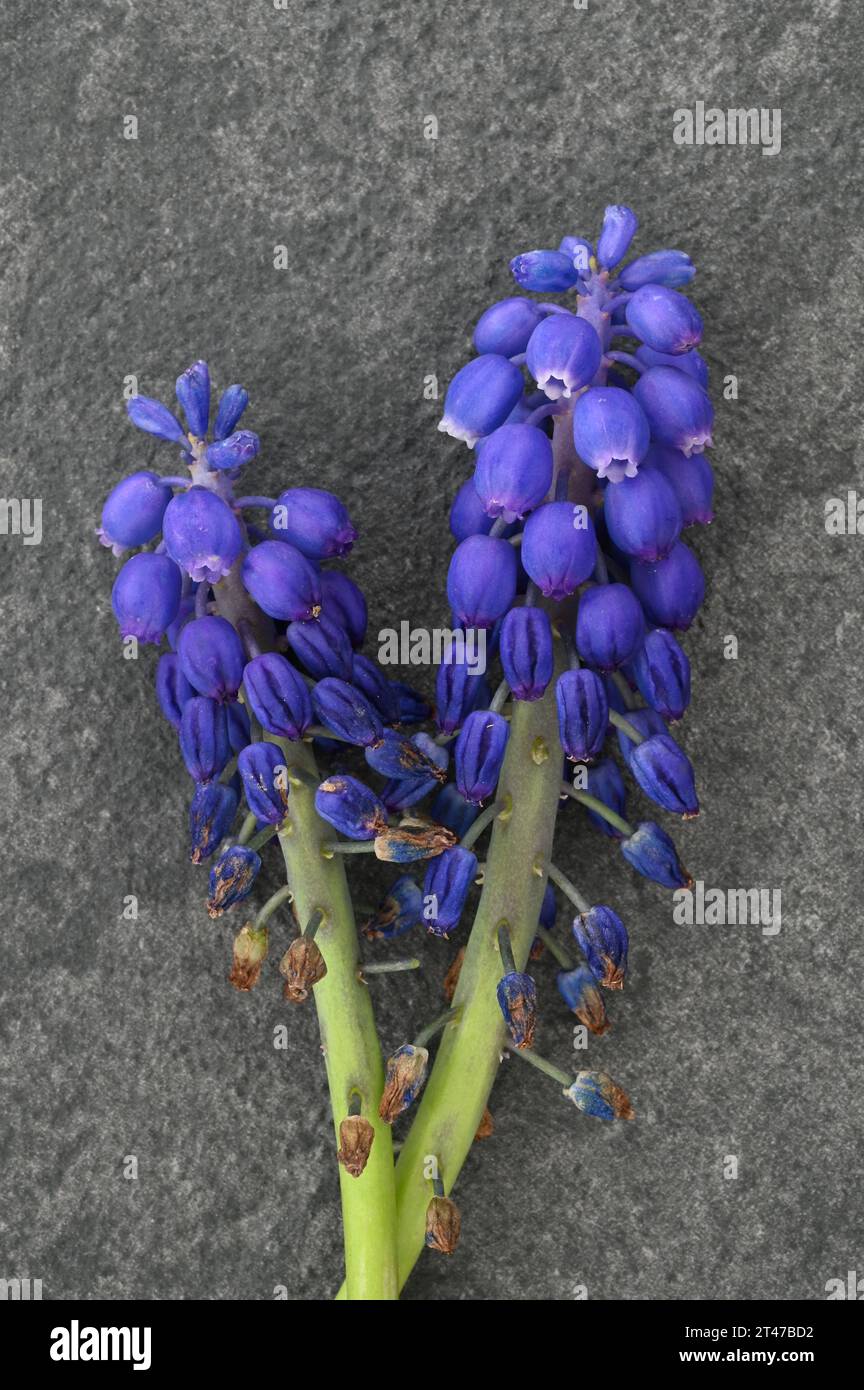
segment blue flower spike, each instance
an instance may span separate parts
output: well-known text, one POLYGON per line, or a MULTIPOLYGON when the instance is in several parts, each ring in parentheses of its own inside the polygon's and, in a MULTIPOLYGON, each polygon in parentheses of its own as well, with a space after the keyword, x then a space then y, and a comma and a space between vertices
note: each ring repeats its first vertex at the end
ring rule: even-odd
MULTIPOLYGON (((622 989, 628 967, 628 931, 612 907, 592 904, 549 858, 555 815, 586 814, 638 874, 671 890, 693 886, 670 837, 654 820, 631 824, 626 814, 628 787, 685 820, 699 812, 694 769, 669 727, 690 705, 691 669, 678 634, 692 624, 705 597, 705 579, 684 530, 713 518, 713 474, 704 452, 714 441, 702 318, 683 292, 696 271, 687 253, 673 249, 633 254, 639 219, 627 205, 609 204, 597 236, 565 235, 555 248, 522 253, 510 263, 517 289, 476 318, 472 357, 449 381, 439 429, 474 449, 448 516, 455 543, 447 574, 447 642, 436 651, 435 687, 418 672, 417 689, 398 678, 389 629, 364 649, 370 617, 363 591, 341 568, 359 539, 345 502, 307 475, 280 477, 264 497, 238 481, 261 452, 261 440, 247 425, 248 391, 238 383, 218 390, 218 370, 197 359, 176 378, 176 407, 139 395, 126 404, 133 426, 180 452, 171 473, 140 469, 108 492, 97 536, 120 559, 111 603, 124 640, 169 645, 153 662, 157 699, 190 777, 189 856, 209 865, 208 914, 215 919, 249 898, 263 880, 262 855, 279 842, 291 880, 257 907, 235 939, 231 982, 244 993, 262 977, 272 913, 290 901, 298 928, 281 963, 285 998, 300 1003, 329 972, 327 987, 314 992, 332 1076, 352 1079, 332 1089, 340 1162, 353 1180, 376 1165, 372 1113, 390 1125, 414 1105, 426 1080, 431 1036, 449 1028, 419 1124, 440 1120, 450 1075, 461 1079, 455 1102, 479 1116, 506 1025, 508 1050, 555 1080, 582 1113, 606 1120, 633 1117, 629 1097, 601 1070, 563 1071, 533 1051, 539 991, 526 960, 556 961, 556 988, 582 1026, 598 1037, 609 1031, 605 993, 622 989), (468 918, 473 885, 483 888, 457 991, 454 961, 444 983, 450 1011, 390 1054, 383 1086, 367 1064, 382 1055, 368 1004, 381 976, 417 966, 417 959, 358 961, 344 877, 381 872, 375 860, 401 867, 360 930, 366 947, 426 929, 430 954, 468 918), (569 941, 551 932, 563 897, 576 909, 569 941)), ((432 1177, 434 1207, 457 1180, 458 1166, 446 1146, 432 1177)), ((456 1240, 427 1232, 427 1244, 450 1253, 456 1240)), ((367 1176, 363 1191, 376 1218, 379 1191, 367 1176)), ((412 1188, 407 1215, 415 1225, 420 1211, 412 1188)))

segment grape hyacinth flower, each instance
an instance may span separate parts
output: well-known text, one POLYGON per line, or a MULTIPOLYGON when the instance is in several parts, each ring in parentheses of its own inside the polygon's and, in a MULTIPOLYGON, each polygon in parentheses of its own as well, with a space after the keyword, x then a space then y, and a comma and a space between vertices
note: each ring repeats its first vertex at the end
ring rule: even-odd
POLYGON ((604 496, 604 517, 609 538, 624 555, 643 562, 656 562, 666 558, 679 538, 683 523, 682 511, 675 489, 660 470, 643 465, 635 477, 622 479, 617 485, 607 487, 604 496))
POLYGON ((161 711, 175 729, 179 730, 183 711, 186 704, 196 693, 183 673, 177 655, 169 652, 162 655, 157 666, 155 683, 157 696, 161 711))
POLYGON ((691 259, 686 253, 675 250, 661 250, 636 258, 624 267, 619 276, 619 284, 624 291, 634 291, 645 285, 659 285, 674 288, 690 283, 696 272, 691 259))
POLYGON ((280 653, 268 652, 254 657, 244 668, 243 687, 252 712, 266 732, 294 741, 300 740, 313 721, 312 702, 305 683, 292 665, 280 653))
POLYGON ((205 616, 191 620, 180 633, 177 646, 177 657, 184 676, 197 692, 219 702, 231 701, 237 698, 244 672, 244 654, 242 642, 236 630, 230 622, 220 616, 205 616))
POLYGON ((647 738, 632 751, 628 763, 630 770, 643 791, 660 806, 669 811, 689 819, 699 815, 699 805, 695 789, 693 769, 689 760, 672 737, 663 732, 647 738))
POLYGON ((198 783, 208 782, 218 777, 227 765, 231 755, 225 706, 205 696, 195 696, 187 701, 183 709, 179 730, 180 749, 189 774, 198 783))
POLYGON ((250 811, 261 823, 280 824, 288 813, 289 788, 283 754, 277 745, 267 742, 256 742, 249 744, 240 751, 237 765, 242 781, 245 798, 250 811))
POLYGON ((246 846, 237 845, 225 850, 210 870, 209 891, 207 910, 210 917, 214 919, 247 897, 251 891, 261 867, 261 859, 255 851, 246 846))
POLYGON ((239 523, 229 505, 216 493, 202 486, 194 486, 172 498, 164 515, 163 524, 166 551, 195 582, 216 583, 229 573, 242 550, 243 540, 239 523))
POLYGON ((320 722, 347 742, 363 747, 375 747, 382 742, 384 730, 381 720, 371 701, 354 684, 334 677, 326 677, 319 680, 312 693, 313 708, 320 722))
POLYGON ((672 889, 692 887, 693 881, 689 874, 682 867, 675 847, 669 836, 655 822, 641 822, 632 834, 621 841, 621 850, 624 857, 641 875, 672 889))
POLYGON ((596 259, 598 264, 605 269, 612 269, 621 261, 628 250, 639 225, 638 218, 633 210, 623 205, 610 205, 605 210, 602 225, 597 242, 596 259))
POLYGON ((438 428, 471 446, 480 438, 490 434, 505 422, 522 394, 523 380, 520 369, 499 353, 484 353, 463 367, 450 384, 445 398, 444 413, 438 428))
POLYGON ((480 704, 488 703, 489 692, 487 683, 482 675, 473 673, 465 661, 452 657, 441 662, 436 675, 436 725, 440 734, 452 734, 460 727, 466 715, 480 704))
POLYGON ((103 507, 100 527, 97 534, 102 544, 113 549, 114 556, 121 556, 127 549, 141 546, 152 540, 161 530, 165 511, 172 498, 171 486, 151 471, 142 471, 125 478, 113 488, 103 507))
POLYGON ((708 525, 713 519, 713 470, 703 454, 693 454, 688 458, 677 449, 652 445, 645 458, 642 471, 647 474, 653 471, 660 472, 674 491, 681 512, 682 526, 686 528, 695 524, 708 525))
POLYGON ((662 353, 643 344, 637 348, 635 355, 635 364, 637 369, 660 365, 672 367, 689 375, 702 387, 707 391, 709 374, 707 362, 695 348, 680 354, 662 353))
POLYGON ((566 291, 576 285, 580 277, 571 257, 562 251, 548 250, 538 250, 517 255, 510 263, 510 270, 517 284, 523 289, 543 293, 550 293, 566 291))
POLYGON ((521 1049, 533 1046, 536 1021, 537 988, 534 979, 524 972, 511 971, 500 980, 497 989, 497 998, 501 1012, 515 1047, 521 1049))
POLYGON ((460 838, 465 834, 477 817, 479 809, 476 805, 467 801, 458 790, 454 783, 450 782, 441 788, 431 804, 430 813, 434 820, 450 829, 460 838))
POLYGON ((482 534, 488 535, 493 526, 493 518, 487 513, 484 503, 479 494, 472 476, 462 484, 453 500, 449 515, 449 526, 451 533, 458 543, 473 535, 482 534))
POLYGON ((500 636, 500 656, 504 675, 515 700, 533 701, 542 697, 552 678, 554 667, 554 645, 550 621, 547 613, 541 609, 524 605, 510 609, 503 621, 500 636))
POLYGON ((597 473, 599 478, 607 478, 614 484, 626 477, 635 477, 649 446, 650 432, 649 422, 637 397, 618 386, 597 386, 589 389, 577 398, 573 411, 573 439, 576 451, 582 461, 597 473))
POLYGON ((238 799, 236 792, 231 788, 215 782, 197 784, 190 807, 189 816, 190 842, 190 859, 195 865, 212 855, 229 831, 236 814, 238 799))
POLYGON ((426 734, 422 732, 409 737, 397 729, 386 729, 380 743, 365 749, 366 760, 370 767, 384 777, 419 785, 424 795, 446 780, 449 755, 446 748, 439 745, 426 734))
POLYGON ((131 557, 118 574, 112 592, 112 607, 123 637, 134 637, 140 642, 158 644, 178 611, 181 594, 181 574, 175 563, 165 555, 142 552, 131 557))
POLYGON ((365 639, 368 621, 367 603, 361 589, 346 575, 339 571, 324 571, 319 578, 322 598, 322 609, 345 629, 355 651, 361 648, 365 639))
POLYGON ((496 354, 509 359, 525 352, 534 329, 545 317, 545 312, 537 303, 520 296, 504 299, 489 307, 478 320, 473 336, 473 345, 478 354, 496 354))
POLYGON ((674 722, 681 719, 690 702, 690 664, 686 654, 671 632, 663 628, 654 628, 646 633, 643 644, 632 662, 633 676, 641 694, 651 708, 657 711, 663 718, 674 722))
POLYGON ((580 598, 575 633, 576 648, 582 660, 593 669, 604 672, 616 670, 633 657, 643 642, 644 617, 638 600, 627 585, 614 583, 590 587, 580 598))
POLYGON ((398 1048, 387 1060, 385 1085, 379 1108, 380 1117, 388 1124, 392 1124, 394 1120, 412 1105, 425 1080, 429 1056, 427 1048, 406 1044, 398 1048))
POLYGON ((542 502, 548 491, 553 475, 552 446, 546 434, 536 426, 528 424, 503 424, 478 446, 474 485, 487 515, 491 517, 503 516, 509 522, 519 519, 542 502))
POLYGON ((357 537, 357 532, 350 520, 347 510, 337 496, 326 490, 315 488, 293 488, 280 493, 271 513, 271 527, 275 538, 289 542, 310 559, 317 561, 348 555, 357 537))
POLYGON ((633 1118, 633 1109, 628 1097, 605 1073, 582 1070, 566 1092, 570 1099, 585 1114, 608 1121, 618 1118, 629 1119, 633 1118))
POLYGON ((602 995, 598 989, 594 974, 590 968, 580 966, 572 970, 559 972, 556 978, 559 993, 567 1006, 590 1032, 596 1036, 603 1036, 608 1030, 610 1025, 602 995))
POLYGON ((675 356, 688 352, 701 342, 703 327, 701 317, 687 298, 676 291, 653 283, 648 283, 636 289, 627 302, 625 312, 626 322, 643 344, 654 351, 675 356))
MULTIPOLYGON (((375 1113, 360 1115, 343 1083, 349 1075, 370 1098, 380 1094, 379 1051, 368 989, 359 984, 356 931, 351 917, 342 849, 367 849, 392 860, 428 859, 455 847, 455 832, 422 814, 391 827, 385 803, 373 788, 342 772, 317 773, 312 729, 318 746, 342 751, 345 738, 374 754, 377 745, 410 747, 409 766, 398 766, 402 803, 432 796, 445 776, 450 754, 423 726, 432 714, 428 701, 408 684, 388 681, 363 649, 368 620, 366 599, 352 579, 331 566, 352 548, 357 534, 340 500, 322 488, 284 485, 274 498, 242 495, 237 482, 261 450, 257 435, 239 426, 250 399, 244 387, 231 384, 214 404, 210 369, 200 360, 177 378, 177 412, 146 396, 128 402, 129 419, 151 439, 177 447, 177 476, 143 470, 115 486, 104 506, 99 540, 125 561, 114 582, 112 604, 123 639, 154 644, 169 639, 155 669, 159 707, 175 730, 191 784, 188 830, 190 858, 197 864, 213 857, 206 909, 217 920, 256 892, 267 842, 279 843, 292 887, 278 889, 233 938, 230 982, 244 994, 260 980, 274 912, 291 900, 301 930, 283 957, 286 998, 298 1002, 317 983, 335 977, 334 991, 314 991, 327 1039, 332 1105, 340 1134, 369 1124, 376 1141, 363 1155, 364 1192, 392 1189, 392 1147, 375 1113), (256 510, 271 521, 270 539, 247 516, 256 510), (395 726, 417 724, 410 737, 395 726), (235 831, 241 795, 245 814, 235 831), (320 945, 311 938, 323 924, 320 945)), ((398 908, 378 928, 382 941, 424 920, 421 887, 403 876, 392 892, 398 908)), ((349 1252, 349 1290, 360 1284, 358 1296, 393 1296, 396 1281, 376 1262, 349 1252)), ((502 424, 522 394, 521 371, 500 356, 492 368, 507 397, 492 404, 502 424)), ((515 594, 515 555, 503 541, 507 553, 502 612, 515 594)), ((474 700, 487 699, 485 680, 471 680, 474 700)), ((543 315, 530 309, 527 336, 543 315)), ((475 409, 488 417, 489 401, 479 398, 475 409)))
POLYGON ((289 621, 300 621, 319 617, 322 606, 322 599, 319 573, 313 564, 290 542, 265 541, 250 549, 243 563, 243 583, 249 594, 262 610, 273 618, 289 621))
POLYGON ((496 712, 476 710, 467 716, 457 739, 455 749, 456 784, 460 793, 467 801, 478 804, 489 798, 497 784, 509 734, 508 722, 496 712))
POLYGON ((599 756, 605 741, 609 720, 608 698, 603 682, 596 672, 585 668, 568 670, 559 676, 555 689, 560 742, 566 757, 577 762, 591 762, 599 756))
MULTIPOLYGON (((483 893, 461 971, 452 974, 453 1006, 466 1016, 434 1067, 441 1080, 420 1102, 410 1152, 436 1152, 445 1119, 447 1083, 458 1075, 477 1115, 485 1102, 489 1077, 475 1077, 476 1039, 495 1002, 512 1027, 510 984, 521 1005, 530 996, 523 967, 535 938, 561 961, 558 990, 590 1032, 603 1035, 611 1025, 601 989, 620 990, 627 966, 628 934, 612 908, 591 905, 550 860, 556 809, 575 800, 640 875, 674 888, 690 881, 667 834, 651 821, 632 826, 626 817, 629 782, 674 813, 688 815, 696 808, 690 764, 663 719, 683 714, 689 701, 689 665, 673 632, 690 624, 704 596, 701 569, 680 537, 683 528, 710 515, 710 469, 703 459, 689 479, 684 469, 710 441, 712 420, 705 365, 695 348, 704 333, 700 315, 681 292, 696 274, 690 258, 680 250, 649 253, 624 263, 639 226, 631 208, 607 207, 598 239, 564 236, 558 249, 517 256, 510 266, 518 285, 536 294, 566 296, 562 304, 504 301, 479 319, 476 350, 509 358, 531 375, 547 400, 531 405, 529 385, 504 425, 503 363, 490 373, 490 404, 501 412, 481 425, 477 398, 470 440, 478 445, 474 479, 463 482, 450 513, 450 528, 459 543, 448 577, 448 595, 456 620, 494 629, 486 657, 500 660, 502 679, 469 674, 464 662, 442 661, 436 682, 438 740, 455 739, 456 789, 442 788, 434 809, 463 839, 429 865, 425 889, 447 905, 450 874, 470 854, 447 927, 459 922, 469 882, 480 876, 483 893), (552 477, 542 497, 530 493, 531 468, 503 445, 527 426, 547 430, 552 419, 552 477), (538 915, 553 882, 577 907, 573 936, 587 964, 574 966, 538 915), (499 729, 499 719, 509 730, 490 774, 476 787, 467 754, 480 730, 499 729), (496 967, 489 946, 504 922, 514 948, 513 966, 496 967), (470 821, 454 798, 461 793, 490 803, 470 821), (492 826, 484 866, 472 878, 474 844, 492 826), (520 556, 515 593, 504 573, 508 545, 520 556), (625 773, 608 751, 613 725, 624 757, 625 773), (561 753, 578 765, 561 780, 561 753), (618 351, 618 338, 636 340, 630 352, 618 351), (544 784, 549 820, 539 809, 544 784)), ((629 1099, 603 1072, 584 1070, 575 1079, 535 1056, 523 1033, 510 1041, 530 1063, 556 1077, 582 1113, 608 1119, 633 1117, 629 1099)), ((480 378, 479 359, 456 375, 454 387, 480 378)))
POLYGON ((678 449, 688 458, 712 444, 713 409, 707 391, 687 374, 670 365, 651 366, 640 376, 633 389, 634 395, 647 420, 652 439, 657 443, 678 449))
POLYGON ((560 600, 572 594, 593 572, 596 554, 596 539, 593 524, 585 506, 561 500, 547 502, 529 517, 524 528, 521 555, 524 568, 545 597, 560 600))
POLYGON ((703 601, 705 593, 705 581, 697 558, 687 545, 679 541, 665 559, 652 564, 633 563, 630 569, 630 583, 643 608, 648 621, 655 625, 677 630, 686 630, 691 624, 703 601))
POLYGON ((382 803, 372 790, 351 775, 332 776, 322 782, 315 793, 315 809, 322 818, 348 838, 356 840, 372 840, 387 827, 387 814, 382 803))
POLYGON ((409 874, 403 874, 393 883, 376 910, 363 926, 363 933, 370 940, 393 940, 405 934, 421 923, 423 914, 423 892, 414 878, 409 874))
POLYGON ((209 368, 206 362, 198 360, 194 363, 178 377, 175 386, 176 395, 184 414, 190 434, 203 439, 208 431, 210 409, 211 387, 209 368))
POLYGON ((446 936, 458 926, 469 889, 477 874, 478 868, 477 858, 471 851, 458 846, 453 846, 431 861, 426 872, 423 888, 423 919, 429 931, 435 935, 446 936))
POLYGON ((476 534, 461 542, 451 559, 447 581, 447 596, 454 613, 463 626, 487 629, 510 608, 516 591, 517 565, 515 551, 508 541, 476 534))
POLYGON ((526 365, 538 386, 550 400, 567 399, 591 382, 599 369, 602 355, 601 344, 595 329, 583 319, 571 315, 555 314, 547 317, 536 327, 527 346, 526 365))
POLYGON ((448 385, 440 429, 477 449, 449 515, 456 546, 446 575, 452 642, 435 673, 434 716, 426 691, 389 678, 364 648, 369 618, 364 594, 339 567, 359 538, 343 502, 308 478, 282 478, 268 497, 237 485, 261 451, 257 435, 242 426, 249 394, 234 384, 215 399, 210 369, 197 361, 177 379, 177 409, 137 396, 127 406, 133 424, 179 451, 178 474, 140 472, 109 494, 99 539, 125 560, 113 587, 112 604, 124 639, 171 644, 154 659, 158 703, 176 734, 190 779, 189 837, 192 862, 211 861, 207 910, 214 920, 261 893, 248 923, 230 933, 231 980, 243 997, 260 982, 270 939, 289 930, 281 968, 289 1003, 313 997, 323 1039, 344 1217, 347 1299, 392 1299, 421 1249, 452 1251, 459 1220, 447 1197, 479 1127, 504 1047, 555 1081, 581 1114, 611 1120, 633 1117, 627 1094, 601 1070, 563 1070, 533 1050, 540 1001, 558 993, 594 1037, 608 1031, 631 949, 625 927, 613 909, 592 904, 555 862, 579 813, 604 833, 593 845, 603 855, 617 845, 625 862, 646 880, 676 890, 692 882, 662 825, 627 820, 627 794, 634 784, 666 812, 686 819, 698 809, 691 763, 664 721, 683 716, 690 700, 690 663, 675 634, 691 624, 706 592, 700 564, 680 532, 711 517, 712 470, 703 455, 714 428, 699 315, 683 294, 696 271, 684 251, 631 254, 639 220, 630 208, 611 205, 596 236, 565 235, 555 249, 516 256, 513 278, 543 303, 513 294, 481 314, 473 334, 476 354, 448 385), (391 1054, 384 1070, 374 1014, 377 975, 415 969, 417 959, 375 959, 417 926, 427 928, 433 953, 468 916, 463 960, 442 960, 450 1011, 391 1054), (374 873, 377 861, 425 868, 399 874, 357 933, 348 881, 358 857, 374 873), (282 851, 288 881, 268 897, 260 888, 267 844, 282 851), (552 931, 561 896, 572 904, 573 936, 564 942, 552 931), (406 1141, 395 1166, 390 1127, 401 1115, 406 1141), (426 1044, 444 1029, 433 1064, 426 1044), (485 643, 468 644, 472 628, 484 631, 485 643), (434 1178, 418 1177, 434 1155, 434 1178))
POLYGON ((374 661, 361 652, 356 652, 352 659, 350 681, 371 703, 381 720, 386 724, 395 724, 400 721, 401 705, 399 693, 394 684, 388 681, 374 661))
POLYGON ((586 960, 589 969, 600 984, 610 990, 622 990, 627 965, 628 937, 626 929, 617 914, 610 908, 603 906, 594 906, 574 919, 572 926, 573 935, 586 960))
POLYGON ((579 274, 580 278, 584 278, 588 275, 594 250, 590 241, 577 236, 567 235, 562 238, 557 249, 569 258, 579 274))
POLYGON ((349 681, 353 673, 353 654, 349 634, 339 622, 322 613, 318 619, 292 622, 288 624, 285 635, 288 647, 297 659, 314 678, 321 679, 330 676, 349 681))

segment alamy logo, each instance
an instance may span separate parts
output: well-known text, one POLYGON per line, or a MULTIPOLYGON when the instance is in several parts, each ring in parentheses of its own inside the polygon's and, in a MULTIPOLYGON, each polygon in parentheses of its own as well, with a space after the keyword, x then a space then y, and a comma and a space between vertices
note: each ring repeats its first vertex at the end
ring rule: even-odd
POLYGON ((78 1320, 72 1320, 70 1327, 55 1327, 51 1333, 50 1357, 54 1361, 132 1361, 134 1370, 148 1370, 151 1364, 151 1328, 105 1327, 80 1326, 78 1320))
POLYGON ((678 925, 757 925, 761 927, 763 936, 772 936, 780 933, 782 922, 780 889, 733 889, 705 888, 703 881, 696 881, 692 889, 677 889, 673 895, 673 921, 678 925))
POLYGON ((857 535, 864 534, 864 499, 854 490, 848 489, 845 498, 835 497, 828 498, 824 504, 825 520, 825 529, 828 535, 857 535))
POLYGON ((764 156, 773 156, 781 150, 781 108, 732 108, 706 107, 705 101, 696 101, 694 109, 680 108, 673 113, 673 141, 680 145, 719 145, 760 146, 764 156))
POLYGON ((42 498, 0 498, 0 535, 21 535, 24 545, 39 545, 42 539, 42 498))
POLYGON ((25 1301, 42 1299, 42 1279, 18 1278, 7 1279, 0 1277, 0 1300, 25 1301))
POLYGON ((380 664, 436 666, 445 663, 464 664, 470 675, 482 675, 486 670, 486 631, 482 629, 412 629, 408 620, 402 620, 398 631, 392 628, 381 629, 378 634, 378 660, 380 664))
POLYGON ((828 1301, 837 1300, 845 1300, 864 1301, 864 1278, 858 1278, 857 1271, 851 1270, 847 1272, 846 1279, 836 1278, 829 1279, 825 1285, 825 1291, 828 1296, 828 1301))

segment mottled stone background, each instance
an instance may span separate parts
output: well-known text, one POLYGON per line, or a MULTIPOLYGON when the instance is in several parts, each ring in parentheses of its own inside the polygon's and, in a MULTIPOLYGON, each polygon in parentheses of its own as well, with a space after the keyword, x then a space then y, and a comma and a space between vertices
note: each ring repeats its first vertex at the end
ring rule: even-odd
MULTIPOLYGON (((373 626, 442 621, 449 499, 470 466, 465 449, 435 433, 440 404, 422 399, 426 374, 447 380, 467 354, 471 324, 490 300, 509 292, 508 258, 597 226, 605 202, 628 201, 641 212, 641 249, 673 244, 693 254, 717 401, 717 522, 696 539, 711 595, 686 642, 696 667, 695 698, 681 735, 697 766, 705 814, 679 834, 688 865, 709 887, 781 889, 783 930, 674 926, 669 895, 636 877, 576 815, 562 821, 558 857, 595 898, 615 902, 633 931, 633 981, 614 1005, 615 1028, 589 1053, 632 1093, 639 1121, 612 1127, 585 1121, 527 1068, 507 1063, 493 1098, 497 1135, 472 1154, 459 1183, 464 1239, 453 1260, 424 1256, 407 1289, 409 1299, 570 1299, 577 1284, 605 1299, 824 1299, 826 1280, 863 1267, 861 1141, 861 538, 825 534, 824 501, 861 483, 859 323, 862 263, 858 89, 864 32, 860 7, 834 0, 590 2, 416 3, 133 0, 75 6, 8 0, 3 27, 0 349, 3 495, 44 499, 43 544, 1 535, 3 705, 2 1208, 0 1275, 41 1277, 46 1298, 270 1299, 280 1283, 296 1298, 327 1298, 341 1278, 337 1186, 314 1011, 292 1012, 290 1051, 273 1050, 272 1027, 285 1019, 275 974, 248 998, 226 986, 229 931, 205 919, 201 880, 184 856, 185 776, 152 692, 153 650, 124 662, 108 603, 115 562, 92 538, 103 496, 122 473, 151 464, 173 471, 174 456, 127 425, 121 393, 126 374, 165 400, 185 364, 206 355, 219 385, 242 379, 253 397, 248 422, 264 439, 254 489, 306 482, 338 489, 364 533, 352 571, 368 590, 373 626), (782 108, 782 151, 675 146, 672 111, 695 103, 782 108), (718 399, 728 373, 739 379, 738 401, 718 399), (140 898, 139 921, 122 920, 126 894, 140 898), (275 244, 289 247, 289 269, 273 269, 275 244), (739 1179, 723 1179, 724 1156, 738 1155, 739 1179), (138 1181, 121 1176, 128 1154, 138 1156, 138 1181), (138 116, 138 140, 122 138, 127 114, 138 116), (437 142, 422 138, 427 114, 439 121, 437 142), (739 640, 738 660, 723 659, 726 634, 739 640)), ((454 948, 418 941, 424 972, 373 984, 385 1045, 398 1044, 438 1009, 440 973, 454 948)), ((549 961, 541 967, 544 1051, 566 1059, 573 1021, 557 1006, 549 961)))

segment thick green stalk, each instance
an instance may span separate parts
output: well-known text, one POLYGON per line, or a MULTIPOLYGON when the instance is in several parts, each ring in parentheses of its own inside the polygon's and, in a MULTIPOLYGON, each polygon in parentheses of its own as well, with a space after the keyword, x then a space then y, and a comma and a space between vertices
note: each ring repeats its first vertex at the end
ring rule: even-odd
POLYGON ((415 1119, 399 1157, 396 1172, 399 1286, 403 1286, 424 1245, 426 1211, 431 1189, 423 1173, 426 1156, 437 1155, 446 1193, 450 1192, 471 1147, 497 1073, 506 1035, 495 992, 502 972, 496 933, 501 922, 507 921, 517 970, 524 968, 538 924, 559 801, 563 756, 559 739, 553 679, 545 696, 535 703, 515 702, 508 749, 496 796, 512 798, 512 814, 495 822, 487 857, 483 891, 452 1004, 463 1011, 456 1025, 446 1030, 415 1119))
MULTIPOLYGON (((384 1082, 382 1058, 368 988, 358 980, 359 954, 357 934, 342 855, 324 858, 321 846, 333 837, 333 830, 317 816, 312 788, 301 781, 292 783, 289 800, 289 815, 279 835, 297 918, 304 925, 317 908, 326 916, 315 937, 327 967, 327 975, 313 987, 337 1140, 340 1121, 348 1115, 352 1091, 360 1094, 362 1114, 376 1130, 365 1172, 356 1178, 339 1168, 344 1232, 347 1298, 357 1300, 391 1300, 397 1298, 396 1227, 393 1150, 390 1127, 380 1120, 377 1109, 384 1082)), ((273 739, 283 751, 287 767, 319 778, 310 745, 273 739)))

